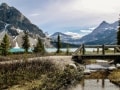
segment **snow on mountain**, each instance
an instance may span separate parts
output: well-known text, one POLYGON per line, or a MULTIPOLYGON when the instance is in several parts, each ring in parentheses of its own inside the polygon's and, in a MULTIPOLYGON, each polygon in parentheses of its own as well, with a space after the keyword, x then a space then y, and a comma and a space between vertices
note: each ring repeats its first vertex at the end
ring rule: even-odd
POLYGON ((103 21, 99 26, 94 29, 93 27, 91 31, 90 29, 88 30, 80 30, 80 33, 70 32, 62 33, 58 32, 53 34, 54 35, 49 36, 52 37, 50 38, 56 40, 58 33, 60 34, 62 42, 66 42, 74 44, 79 44, 79 45, 84 43, 85 44, 116 44, 117 30, 118 25, 118 21, 115 22, 110 24, 111 23, 109 23, 105 21, 103 21), (84 35, 86 36, 83 36, 84 35))
MULTIPOLYGON (((45 35, 42 30, 37 27, 37 26, 32 23, 31 22, 28 18, 24 16, 21 12, 14 7, 9 6, 5 3, 2 3, 0 6, 0 38, 1 36, 0 40, 0 44, 3 37, 4 37, 5 33, 7 33, 10 39, 11 44, 12 48, 14 45, 15 47, 16 41, 21 48, 22 42, 22 38, 24 34, 23 32, 26 31, 28 32, 29 37, 31 41, 30 40, 31 46, 32 46, 36 44, 36 41, 33 41, 39 37, 44 40, 46 40, 48 41, 44 41, 48 43, 49 42, 46 38, 45 35)), ((44 44, 46 45, 46 43, 44 44)))
POLYGON ((117 33, 116 34, 117 30, 118 22, 117 21, 111 24, 110 24, 105 21, 103 21, 98 27, 93 30, 94 31, 89 34, 85 36, 84 36, 80 39, 77 41, 81 44, 83 43, 90 44, 115 44, 116 43, 116 39, 117 33))

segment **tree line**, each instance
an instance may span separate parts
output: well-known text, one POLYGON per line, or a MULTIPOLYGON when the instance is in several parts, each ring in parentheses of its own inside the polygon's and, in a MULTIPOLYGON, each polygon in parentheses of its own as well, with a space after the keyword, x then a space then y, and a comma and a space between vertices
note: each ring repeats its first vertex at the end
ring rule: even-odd
MULTIPOLYGON (((9 54, 10 45, 10 41, 9 38, 7 34, 5 34, 2 41, 0 47, 1 53, 4 57, 5 56, 9 54)), ((30 51, 28 51, 30 47, 30 44, 29 40, 28 31, 27 33, 25 30, 24 35, 22 38, 23 44, 22 42, 22 47, 25 51, 23 52, 27 53, 30 51)), ((34 48, 33 52, 38 53, 43 53, 41 54, 45 53, 45 51, 44 44, 43 44, 41 39, 38 37, 36 46, 34 48)))

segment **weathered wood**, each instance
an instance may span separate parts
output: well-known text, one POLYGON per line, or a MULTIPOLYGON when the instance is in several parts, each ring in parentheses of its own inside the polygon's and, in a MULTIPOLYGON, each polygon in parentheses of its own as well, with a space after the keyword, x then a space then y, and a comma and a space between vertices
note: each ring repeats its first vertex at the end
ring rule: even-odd
POLYGON ((114 46, 114 55, 116 52, 116 48, 114 46))
POLYGON ((74 56, 72 58, 76 59, 74 58, 78 59, 78 61, 80 57, 80 60, 84 60, 93 59, 99 59, 97 60, 105 59, 103 60, 107 59, 105 60, 111 60, 120 59, 120 54, 118 55, 114 55, 116 54, 112 55, 111 54, 109 55, 86 55, 74 56), (76 58, 76 57, 77 57, 78 58, 76 58))
MULTIPOLYGON (((105 54, 105 48, 114 48, 114 50, 120 51, 120 45, 85 45, 84 44, 80 45, 80 46, 73 54, 73 55, 77 54, 77 53, 82 51, 83 56, 84 55, 86 51, 85 52, 86 48, 97 48, 97 52, 99 55, 99 49, 102 48, 102 54, 105 54)), ((115 51, 114 52, 115 54, 115 51)))
POLYGON ((97 54, 99 54, 99 47, 97 47, 97 54))
POLYGON ((82 46, 83 50, 82 48, 83 52, 83 56, 85 53, 85 48, 84 43, 82 46))
POLYGON ((102 45, 102 54, 105 55, 105 45, 102 45))
MULTIPOLYGON (((85 48, 102 48, 102 45, 84 45, 85 48)), ((103 45, 107 48, 109 48, 120 47, 120 45, 103 45)))
POLYGON ((80 51, 81 53, 82 46, 82 45, 76 50, 75 51, 72 55, 74 55, 78 53, 80 51))
POLYGON ((73 58, 80 59, 81 60, 83 60, 86 59, 84 60, 89 59, 110 59, 108 60, 115 59, 113 60, 117 59, 120 59, 120 52, 116 52, 119 51, 120 51, 120 45, 83 45, 85 44, 82 45, 77 49, 73 55, 73 58), (93 55, 93 53, 91 53, 88 55, 86 55, 85 51, 86 53, 85 49, 86 51, 86 48, 97 48, 97 53, 93 55), (108 48, 114 48, 114 53, 108 54, 110 53, 105 53, 105 49, 108 48), (99 54, 99 48, 102 48, 102 54, 99 54), (80 51, 82 51, 82 54, 76 54, 80 51))

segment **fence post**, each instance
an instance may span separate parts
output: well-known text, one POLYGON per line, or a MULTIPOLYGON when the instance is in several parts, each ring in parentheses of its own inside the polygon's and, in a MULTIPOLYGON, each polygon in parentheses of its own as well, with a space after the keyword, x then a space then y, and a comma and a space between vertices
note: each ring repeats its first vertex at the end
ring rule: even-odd
POLYGON ((82 45, 83 49, 83 55, 85 55, 85 45, 84 44, 82 45))
POLYGON ((99 54, 99 47, 97 47, 97 54, 99 54))
POLYGON ((114 53, 116 53, 116 48, 114 46, 114 53))
POLYGON ((105 45, 102 45, 102 54, 105 55, 105 45))

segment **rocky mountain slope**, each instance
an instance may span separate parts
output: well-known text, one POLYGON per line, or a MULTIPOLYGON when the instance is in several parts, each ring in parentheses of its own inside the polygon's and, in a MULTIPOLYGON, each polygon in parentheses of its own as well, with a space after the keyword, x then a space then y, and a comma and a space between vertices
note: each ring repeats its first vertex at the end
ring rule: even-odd
POLYGON ((50 36, 50 37, 53 41, 57 41, 58 33, 60 36, 60 38, 62 42, 67 42, 73 38, 69 35, 67 35, 63 33, 59 32, 55 32, 55 33, 50 36))
POLYGON ((80 43, 91 44, 115 44, 116 42, 117 30, 118 22, 117 21, 111 24, 110 24, 105 21, 104 21, 94 30, 93 31, 93 32, 85 36, 80 39, 79 40, 80 43))
POLYGON ((6 4, 7 3, 2 3, 0 6, 0 37, 1 35, 0 41, 1 41, 5 33, 7 33, 8 34, 11 41, 11 46, 14 46, 16 42, 17 42, 20 47, 22 43, 22 36, 25 34, 22 32, 27 31, 29 33, 29 37, 31 46, 34 46, 35 45, 37 41, 37 37, 39 37, 43 39, 46 39, 45 35, 41 29, 40 29, 35 25, 31 23, 29 19, 28 19, 18 10, 14 7, 11 7, 6 4))
MULTIPOLYGON (((91 32, 91 33, 87 35, 82 37, 83 38, 77 39, 75 39, 70 36, 59 32, 60 35, 61 37, 61 41, 64 42, 75 44, 79 44, 77 45, 84 44, 88 44, 92 45, 97 44, 116 44, 117 31, 118 21, 114 22, 115 23, 110 24, 105 21, 103 21, 98 27, 93 30, 93 32, 91 32)), ((51 37, 51 39, 56 40, 58 33, 58 32, 56 33, 54 33, 51 37)))

